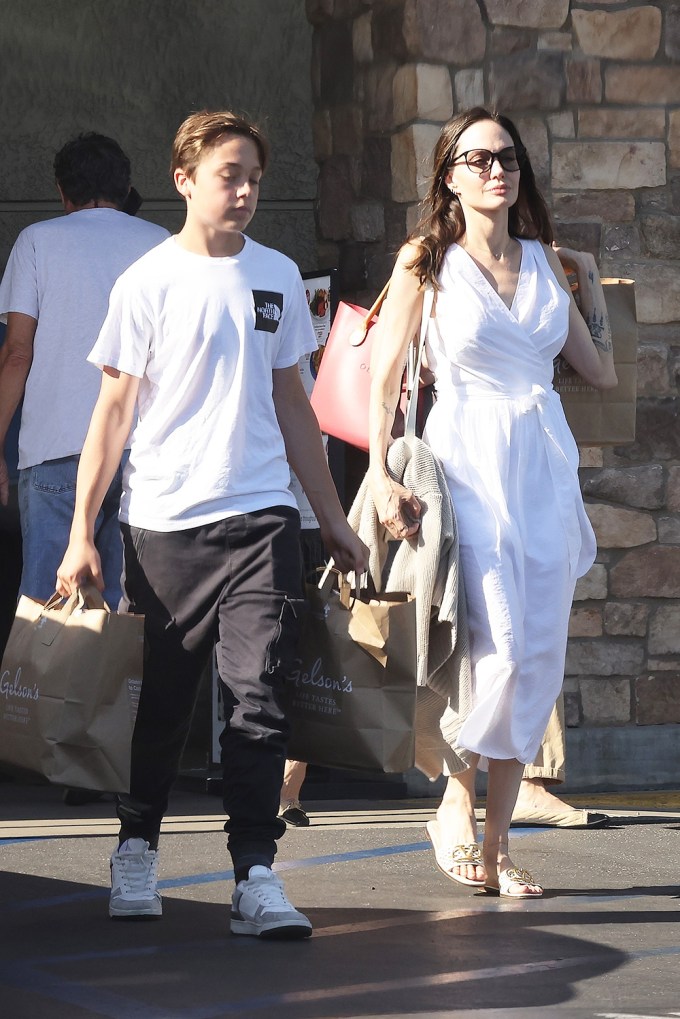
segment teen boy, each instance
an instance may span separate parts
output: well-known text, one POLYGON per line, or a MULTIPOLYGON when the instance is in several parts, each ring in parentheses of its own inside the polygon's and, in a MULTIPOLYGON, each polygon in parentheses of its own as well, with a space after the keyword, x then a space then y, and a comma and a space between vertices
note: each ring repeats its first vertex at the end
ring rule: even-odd
POLYGON ((299 271, 288 258, 242 235, 256 209, 259 182, 267 164, 267 145, 256 126, 228 111, 190 115, 177 132, 172 153, 172 177, 188 208, 184 228, 122 274, 112 293, 109 312, 89 359, 103 367, 102 385, 81 458, 70 543, 58 572, 58 590, 66 595, 88 578, 101 585, 99 560, 92 540, 93 521, 138 408, 121 508, 125 556, 124 589, 128 610, 145 615, 147 643, 144 680, 133 741, 131 792, 119 798, 120 844, 112 856, 111 917, 160 916, 162 903, 156 887, 159 830, 188 730, 199 678, 215 643, 228 720, 221 738, 227 839, 236 878, 231 917, 231 932, 269 937, 305 937, 311 933, 311 922, 291 905, 271 867, 285 822, 277 818, 288 728, 277 696, 295 655, 301 593, 298 511, 289 487, 288 460, 302 484, 319 521, 326 547, 341 569, 364 572, 368 552, 347 524, 327 468, 318 426, 299 378, 298 360, 316 346, 299 271))

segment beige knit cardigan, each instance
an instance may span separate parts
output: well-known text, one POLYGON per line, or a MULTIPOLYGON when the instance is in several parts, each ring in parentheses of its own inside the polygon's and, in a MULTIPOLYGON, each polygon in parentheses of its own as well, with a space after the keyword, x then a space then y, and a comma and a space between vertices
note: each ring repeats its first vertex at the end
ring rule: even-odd
POLYGON ((471 707, 471 675, 468 631, 463 583, 459 566, 457 526, 448 487, 441 465, 427 444, 418 438, 397 439, 388 449, 386 465, 389 475, 415 494, 421 505, 420 528, 412 538, 395 543, 378 519, 366 478, 362 483, 348 516, 349 523, 370 549, 369 573, 376 590, 408 592, 416 596, 418 710, 416 726, 416 765, 433 779, 442 772, 453 773, 464 769, 468 753, 457 746, 458 732, 471 707))

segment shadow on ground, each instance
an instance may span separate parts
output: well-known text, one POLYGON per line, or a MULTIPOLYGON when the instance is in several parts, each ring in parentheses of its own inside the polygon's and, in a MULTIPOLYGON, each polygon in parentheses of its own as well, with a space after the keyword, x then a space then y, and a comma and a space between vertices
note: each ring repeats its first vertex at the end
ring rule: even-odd
MULTIPOLYGON (((236 1015, 257 1019, 315 1019, 376 1014, 402 1016, 412 1013, 445 1014, 469 1008, 497 1008, 507 1001, 516 1010, 554 1006, 572 1000, 572 983, 616 969, 626 958, 622 952, 568 934, 569 925, 588 923, 588 913, 477 912, 455 917, 429 912, 393 909, 309 909, 317 933, 310 941, 298 943, 265 942, 228 935, 225 905, 167 898, 162 922, 112 922, 106 918, 107 889, 15 873, 0 874, 0 912, 5 944, 0 968, 4 1016, 50 1015, 50 1019, 84 1019, 96 1016, 135 1019, 206 1019, 236 1015), (563 933, 546 932, 551 925, 560 925, 563 933)), ((607 914, 608 923, 632 923, 629 913, 607 914)), ((634 923, 653 923, 659 918, 655 912, 636 915, 634 923)))

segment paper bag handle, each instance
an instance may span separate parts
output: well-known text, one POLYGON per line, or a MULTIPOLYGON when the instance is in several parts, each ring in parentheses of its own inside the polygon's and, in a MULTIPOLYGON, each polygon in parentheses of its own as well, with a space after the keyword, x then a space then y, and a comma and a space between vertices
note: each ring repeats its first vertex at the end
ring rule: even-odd
POLYGON ((87 583, 81 586, 67 598, 55 592, 45 604, 43 609, 43 613, 50 611, 62 611, 68 609, 65 614, 70 616, 76 608, 85 609, 101 609, 110 613, 110 609, 103 597, 94 585, 87 583))
POLYGON ((43 607, 37 622, 40 633, 40 642, 46 646, 51 646, 57 636, 75 613, 80 611, 84 612, 90 609, 97 609, 104 610, 107 614, 111 611, 100 593, 90 584, 86 584, 74 591, 67 599, 55 592, 43 607))
POLYGON ((78 608, 89 609, 102 609, 110 614, 110 609, 99 590, 93 584, 85 583, 77 589, 78 603, 78 608))
POLYGON ((333 558, 330 559, 326 567, 319 567, 318 572, 324 571, 318 584, 318 588, 323 598, 327 599, 330 593, 333 577, 337 576, 338 582, 340 601, 345 608, 350 608, 353 601, 360 597, 360 578, 355 578, 356 583, 354 593, 352 594, 353 589, 347 575, 343 574, 334 564, 333 558))

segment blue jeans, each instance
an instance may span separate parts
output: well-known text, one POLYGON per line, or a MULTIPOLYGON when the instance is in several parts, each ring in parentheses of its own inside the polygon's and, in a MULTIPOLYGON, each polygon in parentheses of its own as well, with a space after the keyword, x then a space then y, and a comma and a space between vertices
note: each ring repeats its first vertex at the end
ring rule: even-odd
MULTIPOLYGON (((75 491, 79 455, 44 462, 20 471, 18 491, 23 550, 23 567, 19 593, 42 601, 49 599, 55 591, 56 571, 62 560, 68 544, 75 503, 75 491)), ((118 516, 122 485, 122 470, 128 454, 126 450, 123 462, 117 471, 96 520, 95 531, 95 544, 101 558, 102 572, 105 583, 104 598, 113 611, 117 609, 121 596, 121 579, 123 560, 122 541, 118 516)))

